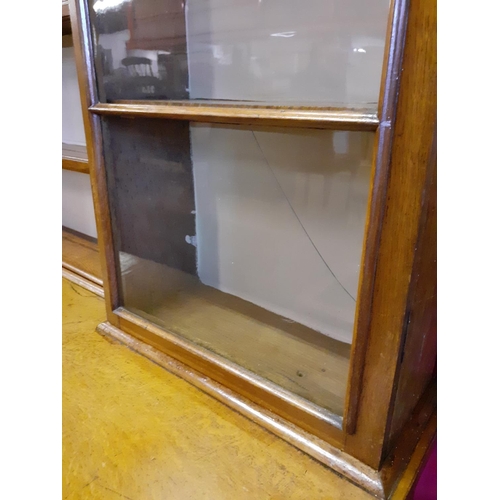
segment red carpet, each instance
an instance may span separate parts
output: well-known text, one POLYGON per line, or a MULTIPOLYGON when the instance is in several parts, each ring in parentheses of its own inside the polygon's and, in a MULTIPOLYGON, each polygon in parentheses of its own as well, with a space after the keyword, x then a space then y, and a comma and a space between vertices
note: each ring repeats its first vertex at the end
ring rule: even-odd
POLYGON ((421 473, 413 492, 413 496, 410 496, 411 500, 437 500, 437 440, 433 446, 426 463, 421 473))

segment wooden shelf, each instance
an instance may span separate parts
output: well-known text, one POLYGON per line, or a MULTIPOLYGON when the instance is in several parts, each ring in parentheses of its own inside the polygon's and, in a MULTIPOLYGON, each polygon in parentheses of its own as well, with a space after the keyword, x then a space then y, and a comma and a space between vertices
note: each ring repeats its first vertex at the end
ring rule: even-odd
POLYGON ((238 365, 277 385, 273 390, 278 391, 282 388, 307 400, 332 413, 328 417, 338 422, 337 416, 343 413, 351 346, 319 333, 296 322, 289 322, 282 317, 239 298, 202 284, 197 278, 187 273, 120 251, 120 267, 122 274, 122 288, 126 309, 132 313, 164 329, 175 333, 212 352, 230 359, 238 365), (275 356, 280 351, 282 356, 275 356))
POLYGON ((88 158, 87 151, 85 146, 74 145, 70 144, 62 143, 62 168, 68 170, 74 171, 82 173, 89 173, 88 158))
POLYGON ((104 296, 103 287, 102 273, 97 243, 94 239, 82 234, 63 227, 62 232, 62 258, 63 276, 85 288, 101 296, 104 296))

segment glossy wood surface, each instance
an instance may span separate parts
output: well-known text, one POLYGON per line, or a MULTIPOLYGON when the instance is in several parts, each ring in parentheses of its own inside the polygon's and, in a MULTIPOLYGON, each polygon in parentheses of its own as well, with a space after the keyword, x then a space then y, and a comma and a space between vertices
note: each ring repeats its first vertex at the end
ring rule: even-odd
MULTIPOLYGON (((107 499, 118 494, 126 498, 221 498, 275 498, 282 499, 338 498, 350 500, 374 498, 370 494, 320 464, 327 465, 382 498, 380 475, 359 462, 285 421, 149 346, 105 323, 100 326, 101 337, 93 329, 106 318, 104 300, 63 279, 63 497, 69 499, 107 499)), ((391 498, 401 500, 407 497, 436 430, 431 424, 423 435, 405 473, 391 498)))
MULTIPOLYGON (((382 461, 386 436, 389 430, 391 402, 395 392, 395 380, 400 364, 409 287, 414 261, 414 253, 420 229, 423 194, 426 183, 436 115, 436 0, 413 0, 410 5, 399 97, 390 160, 390 174, 376 266, 373 300, 362 381, 362 388, 355 434, 347 436, 345 449, 364 462, 378 469, 382 461)), ((434 284, 430 279, 426 286, 433 288, 434 284)))
POLYGON ((103 286, 102 273, 97 243, 90 238, 63 227, 62 234, 62 259, 63 267, 76 273, 102 287, 103 286))
POLYGON ((140 341, 135 336, 129 335, 107 323, 102 323, 97 327, 98 332, 122 343, 195 386, 280 437, 300 450, 304 451, 320 462, 343 475, 367 491, 377 496, 383 496, 383 488, 379 473, 340 451, 335 447, 298 427, 274 413, 265 409, 261 404, 257 404, 228 388, 227 383, 223 385, 167 355, 148 344, 140 341))
POLYGON ((419 403, 417 410, 405 427, 396 451, 385 460, 380 473, 339 450, 338 446, 333 446, 276 414, 267 410, 262 403, 256 404, 241 395, 241 387, 237 385, 236 392, 227 387, 231 385, 225 379, 223 385, 165 354, 160 344, 150 337, 142 335, 140 330, 129 329, 130 334, 125 333, 126 327, 124 323, 121 330, 106 322, 98 325, 98 330, 101 334, 117 340, 175 374, 257 423, 330 468, 339 473, 378 498, 392 498, 393 495, 400 499, 406 498, 425 458, 425 453, 436 435, 435 398, 435 390, 429 390, 419 403), (145 342, 137 339, 143 338, 145 342))
POLYGON ((366 355, 372 311, 376 267, 380 243, 382 223, 385 207, 394 132, 394 120, 398 99, 408 12, 408 0, 392 0, 391 16, 388 21, 386 47, 378 112, 380 123, 376 133, 373 162, 370 197, 367 213, 365 235, 358 291, 358 305, 356 311, 355 325, 344 417, 346 433, 353 434, 356 429, 366 355))
POLYGON ((343 436, 338 419, 332 414, 315 405, 307 404, 292 394, 286 394, 280 387, 276 388, 261 378, 255 376, 251 376, 237 365, 196 346, 191 343, 156 326, 149 321, 133 314, 119 307, 115 312, 117 316, 119 328, 125 332, 152 346, 161 352, 169 355, 233 390, 237 391, 245 397, 287 419, 308 432, 313 433, 321 439, 341 449, 343 436))
POLYGON ((104 293, 103 288, 92 281, 84 277, 79 273, 74 272, 64 267, 62 269, 62 277, 70 282, 79 286, 99 297, 104 298, 104 293))
POLYGON ((82 173, 89 173, 88 161, 87 148, 83 146, 62 143, 62 168, 68 170, 74 171, 82 173))
POLYGON ((70 281, 101 297, 104 297, 102 274, 97 244, 92 238, 63 227, 62 236, 62 275, 70 281))
MULTIPOLYGON (((367 500, 373 497, 268 431, 158 365, 160 358, 153 363, 124 346, 109 341, 94 332, 96 325, 106 319, 104 300, 63 279, 63 499, 72 500, 126 498, 184 500, 188 498, 230 500, 240 498, 260 500, 267 499, 308 500, 312 498, 339 498, 347 500, 367 500)), ((283 425, 261 413, 269 426, 283 425)), ((259 411, 255 406, 247 405, 248 416, 259 411)), ((213 385, 213 391, 224 390, 213 385)))
POLYGON ((429 157, 428 178, 424 192, 422 203, 424 207, 417 244, 408 300, 405 333, 400 355, 401 361, 397 378, 390 428, 386 443, 386 450, 392 449, 399 434, 410 417, 416 404, 433 377, 435 377, 437 341, 437 226, 437 166, 436 133, 429 157))
POLYGON ((213 106, 173 102, 143 102, 131 101, 129 102, 105 103, 96 104, 89 109, 95 114, 104 115, 142 116, 183 120, 191 120, 201 122, 236 124, 252 124, 295 127, 324 128, 334 128, 340 130, 376 130, 378 123, 377 114, 371 109, 338 109, 334 110, 305 108, 265 107, 234 105, 211 105, 213 106))

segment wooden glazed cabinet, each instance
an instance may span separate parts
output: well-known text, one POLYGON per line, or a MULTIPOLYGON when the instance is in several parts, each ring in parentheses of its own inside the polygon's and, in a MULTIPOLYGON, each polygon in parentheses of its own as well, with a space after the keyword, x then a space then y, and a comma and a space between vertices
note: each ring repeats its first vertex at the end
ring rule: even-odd
MULTIPOLYGON (((100 101, 102 68, 95 63, 92 5, 85 0, 70 0, 71 22, 82 101, 89 165, 95 209, 108 322, 99 326, 100 332, 118 339, 278 435, 380 499, 392 497, 413 455, 421 457, 435 434, 436 418, 436 121, 436 3, 431 0, 393 0, 390 10, 378 108, 350 107, 287 106, 184 100, 142 100, 118 99, 111 102, 100 101), (106 150, 115 117, 134 118, 125 123, 145 119, 171 123, 231 124, 236 126, 299 129, 361 131, 374 134, 373 157, 352 342, 343 408, 338 416, 229 360, 126 308, 123 300, 124 290, 120 278, 120 249, 113 219, 113 182, 106 168, 106 150)), ((132 49, 155 46, 135 38, 127 42, 132 49)), ((412 465, 413 477, 403 479, 409 489, 418 468, 412 465)), ((131 32, 140 34, 140 24, 135 23, 131 32)))

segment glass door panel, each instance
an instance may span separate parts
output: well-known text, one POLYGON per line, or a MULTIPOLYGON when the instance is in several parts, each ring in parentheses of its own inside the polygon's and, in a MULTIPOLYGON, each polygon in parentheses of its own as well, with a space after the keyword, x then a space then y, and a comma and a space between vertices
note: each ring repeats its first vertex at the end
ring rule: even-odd
POLYGON ((103 119, 106 168, 110 193, 115 244, 119 255, 122 306, 162 327, 333 413, 342 414, 345 394, 369 188, 373 133, 289 128, 212 125, 160 119, 108 117, 103 119))

